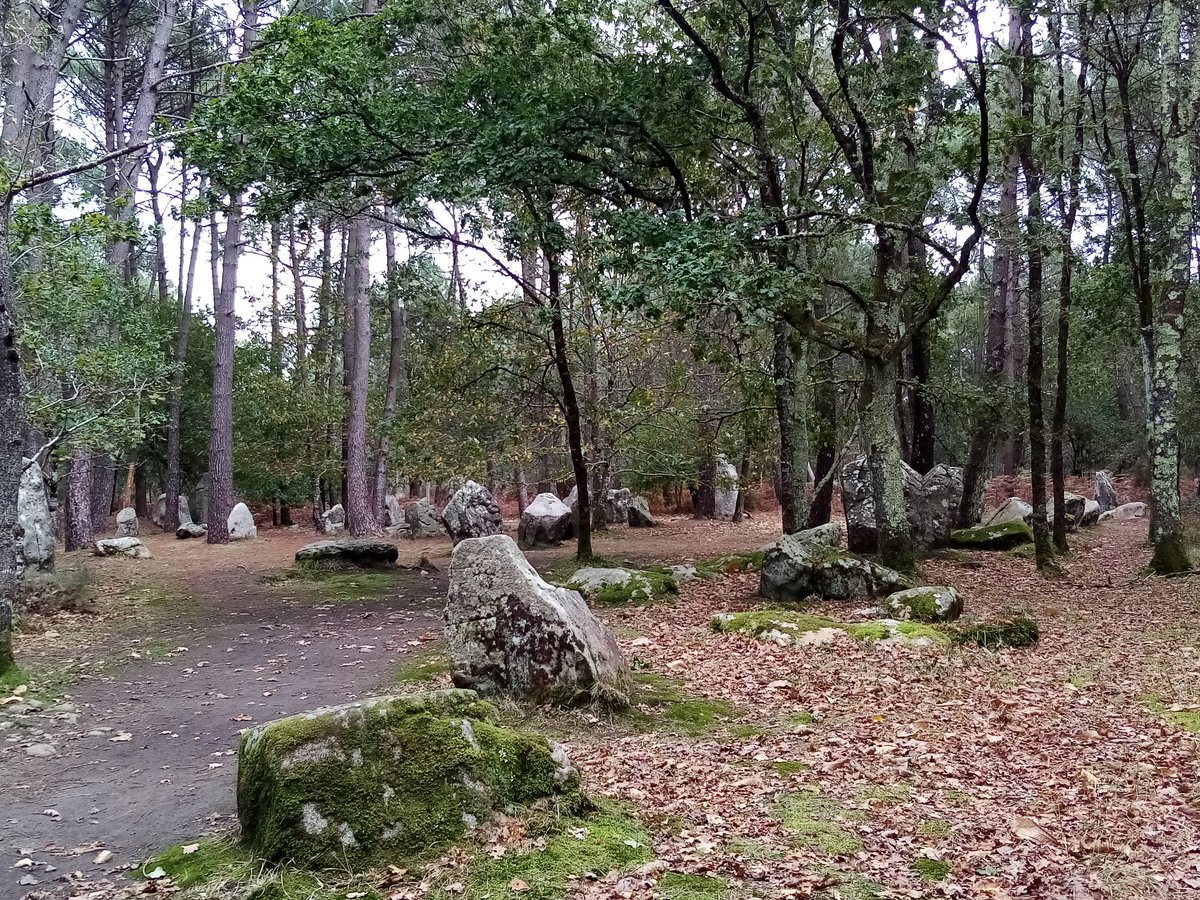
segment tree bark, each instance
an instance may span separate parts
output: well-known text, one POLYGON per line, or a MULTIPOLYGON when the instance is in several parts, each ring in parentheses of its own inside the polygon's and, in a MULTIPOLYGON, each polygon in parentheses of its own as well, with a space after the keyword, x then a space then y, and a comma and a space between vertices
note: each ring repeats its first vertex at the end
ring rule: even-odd
POLYGON ((859 413, 871 479, 878 539, 878 554, 884 564, 901 571, 913 571, 915 560, 903 491, 900 442, 896 427, 894 411, 895 370, 892 360, 864 355, 863 362, 864 376, 859 397, 859 413))
POLYGON ((0 202, 0 675, 15 667, 12 646, 13 611, 19 588, 17 521, 20 482, 22 471, 23 432, 26 420, 25 401, 25 388, 17 342, 16 329, 17 313, 15 291, 10 265, 8 239, 10 206, 8 201, 0 202))
POLYGON ((1047 517, 1045 428, 1043 406, 1043 341, 1042 308, 1043 275, 1041 187, 1042 175, 1034 154, 1032 128, 1035 115, 1035 92, 1037 83, 1032 35, 1032 12, 1025 6, 1020 8, 1021 24, 1022 93, 1021 112, 1025 126, 1017 141, 1026 187, 1026 235, 1028 256, 1027 311, 1027 343, 1026 378, 1029 420, 1029 445, 1033 515, 1032 527, 1035 541, 1035 558, 1038 570, 1045 573, 1055 569, 1054 554, 1047 517))
POLYGON ((810 515, 806 490, 808 471, 807 398, 807 357, 805 344, 786 321, 777 317, 773 326, 772 370, 774 389, 774 397, 780 444, 779 474, 782 527, 783 534, 794 534, 806 527, 810 515))
POLYGON ((918 473, 925 475, 934 467, 935 459, 936 417, 933 401, 929 392, 931 360, 927 327, 918 330, 913 338, 909 353, 910 359, 912 383, 910 390, 911 421, 912 425, 910 464, 918 473))
POLYGON ((92 502, 91 491, 93 458, 90 451, 78 449, 72 451, 68 460, 65 544, 67 551, 74 551, 90 547, 94 541, 94 532, 92 520, 92 502))
POLYGON ((350 220, 345 274, 345 331, 349 338, 349 355, 346 361, 348 396, 345 449, 345 501, 347 529, 356 537, 379 533, 379 523, 371 501, 371 488, 367 472, 367 411, 370 352, 369 268, 370 226, 366 215, 359 215, 350 220))
POLYGON ((374 506, 379 517, 386 516, 388 457, 390 446, 390 432, 404 387, 404 377, 406 345, 406 310, 395 277, 397 261, 396 255, 395 232, 391 219, 391 213, 389 209, 385 213, 384 233, 387 265, 386 270, 386 293, 389 309, 389 361, 383 409, 379 426, 379 436, 376 450, 373 494, 374 506))

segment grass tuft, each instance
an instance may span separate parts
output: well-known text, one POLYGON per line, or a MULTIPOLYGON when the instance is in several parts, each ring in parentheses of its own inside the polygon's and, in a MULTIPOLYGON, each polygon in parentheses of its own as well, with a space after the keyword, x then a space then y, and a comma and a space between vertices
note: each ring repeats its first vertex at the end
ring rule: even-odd
POLYGON ((850 855, 862 849, 862 842, 856 835, 842 827, 841 823, 861 819, 862 814, 855 810, 847 809, 835 800, 822 795, 816 788, 784 795, 776 806, 775 814, 785 829, 791 832, 793 842, 800 847, 818 849, 832 856, 850 855))
POLYGON ((727 882, 720 877, 672 872, 662 874, 655 887, 655 894, 667 900, 716 900, 724 895, 727 889, 727 882))

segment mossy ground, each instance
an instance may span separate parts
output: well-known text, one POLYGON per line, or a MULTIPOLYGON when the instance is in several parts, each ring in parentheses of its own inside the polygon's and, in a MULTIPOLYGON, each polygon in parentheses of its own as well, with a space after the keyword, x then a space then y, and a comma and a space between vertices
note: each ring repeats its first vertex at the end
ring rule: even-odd
POLYGON ((844 825, 862 819, 862 812, 845 807, 837 801, 813 789, 785 794, 775 807, 776 816, 798 846, 820 850, 832 856, 841 856, 853 854, 862 848, 862 841, 844 825))
POLYGON ((956 628, 950 633, 954 642, 960 644, 972 643, 987 649, 1020 648, 1030 646, 1038 641, 1040 634, 1039 626, 1035 621, 1027 617, 1017 617, 1004 622, 984 623, 956 628))
POLYGON ((1194 733, 1200 733, 1200 709, 1179 710, 1171 709, 1157 696, 1152 695, 1146 699, 1147 707, 1157 716, 1183 730, 1194 733))
POLYGON ((654 889, 655 895, 666 900, 716 900, 727 892, 727 884, 724 879, 718 877, 674 872, 666 872, 659 879, 654 889))
POLYGON ((760 550, 756 551, 735 552, 699 562, 695 566, 698 575, 707 578, 719 577, 723 575, 757 571, 761 570, 764 552, 760 550))
POLYGON ((401 657, 396 669, 395 680, 399 685, 418 685, 427 686, 432 682, 440 680, 440 676, 449 674, 449 664, 444 643, 439 641, 409 652, 401 657))
POLYGON ((951 827, 949 823, 944 820, 938 820, 927 820, 919 823, 915 831, 918 836, 929 838, 942 837, 950 833, 951 827))
POLYGON ((427 896, 433 900, 481 900, 519 896, 533 900, 557 900, 565 895, 571 882, 588 873, 606 873, 613 870, 629 871, 653 858, 650 835, 642 825, 615 807, 605 806, 588 819, 561 819, 546 833, 538 836, 539 848, 492 858, 483 847, 472 856, 464 879, 459 872, 435 885, 427 896), (526 886, 516 893, 511 887, 515 878, 526 886))
POLYGON ((697 736, 723 726, 740 715, 740 711, 730 702, 718 699, 697 697, 686 693, 682 685, 673 679, 656 673, 643 672, 634 674, 630 707, 621 714, 641 730, 667 730, 697 736))
POLYGON ((887 639, 897 634, 912 640, 924 638, 936 644, 950 644, 951 638, 945 631, 931 624, 906 621, 892 627, 881 621, 848 623, 817 615, 789 610, 769 609, 717 615, 712 619, 712 626, 715 631, 724 633, 735 632, 761 638, 776 633, 786 635, 797 635, 828 629, 838 629, 859 640, 867 641, 887 639))
POLYGON ((183 889, 220 880, 249 880, 256 869, 263 869, 264 865, 256 860, 251 852, 237 843, 231 835, 200 840, 192 844, 178 845, 167 849, 145 861, 137 872, 138 877, 145 878, 160 869, 171 881, 175 887, 183 889))
POLYGON ((330 569, 302 566, 293 566, 279 573, 263 576, 266 583, 281 585, 306 585, 322 600, 344 601, 376 598, 398 589, 401 575, 398 571, 356 571, 348 572, 342 569, 330 569))
POLYGON ((950 873, 950 865, 947 861, 921 857, 911 862, 911 867, 924 881, 937 882, 943 881, 950 873))

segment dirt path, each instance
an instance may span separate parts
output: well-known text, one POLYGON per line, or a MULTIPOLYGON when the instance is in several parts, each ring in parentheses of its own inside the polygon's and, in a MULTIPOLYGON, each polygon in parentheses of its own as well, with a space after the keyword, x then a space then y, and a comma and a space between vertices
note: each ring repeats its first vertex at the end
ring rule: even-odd
MULTIPOLYGON (((392 684, 398 659, 413 646, 438 637, 450 543, 446 538, 400 544, 400 564, 410 566, 426 555, 440 572, 400 571, 392 581, 341 579, 335 591, 328 584, 279 579, 299 546, 315 539, 310 529, 262 530, 256 541, 217 547, 158 534, 143 536, 155 557, 146 561, 100 560, 78 553, 60 561, 60 568, 86 571, 107 597, 104 617, 61 616, 18 641, 18 655, 32 671, 62 669, 90 674, 38 709, 23 702, 0 707, 0 771, 4 772, 4 803, 0 818, 0 900, 63 888, 59 876, 81 869, 84 879, 101 877, 165 847, 234 824, 236 755, 240 729, 274 718, 379 692, 392 684), (35 861, 29 868, 9 868, 26 857, 35 861), (113 856, 100 865, 93 861, 103 849, 113 856)), ((617 559, 657 562, 699 559, 767 543, 779 526, 771 514, 737 525, 671 520, 649 533, 616 528, 596 537, 596 552, 617 559)), ((529 554, 539 568, 570 568, 570 547, 529 554)))
POLYGON ((0 820, 0 898, 17 898, 32 890, 52 888, 59 873, 81 869, 95 875, 141 860, 147 853, 233 822, 238 731, 259 722, 327 704, 347 702, 391 685, 398 658, 412 643, 435 637, 440 629, 442 575, 402 572, 375 597, 332 601, 319 593, 321 585, 302 582, 268 583, 261 576, 280 569, 309 534, 281 534, 247 545, 219 548, 150 538, 156 559, 141 564, 86 560, 98 577, 124 580, 133 609, 118 609, 111 621, 91 623, 86 636, 78 624, 30 639, 17 649, 30 667, 105 655, 129 660, 65 690, 65 699, 40 710, 13 703, 0 711, 0 767, 4 774, 4 805, 0 820), (101 866, 92 862, 102 848, 114 856, 101 866), (36 861, 30 868, 8 868, 24 857, 36 861), (210 572, 206 556, 219 557, 219 565, 210 572), (87 650, 71 646, 87 637, 87 650))

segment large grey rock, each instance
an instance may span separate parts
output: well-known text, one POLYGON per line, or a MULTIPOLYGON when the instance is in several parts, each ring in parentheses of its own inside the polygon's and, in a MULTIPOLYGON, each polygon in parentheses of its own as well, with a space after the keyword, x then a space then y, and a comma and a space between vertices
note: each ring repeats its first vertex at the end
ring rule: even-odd
POLYGON ((131 507, 126 507, 118 512, 116 518, 116 537, 137 537, 139 533, 139 526, 137 514, 135 509, 131 507))
POLYGON ((446 634, 451 674, 455 684, 489 694, 505 694, 542 701, 575 701, 589 697, 619 702, 626 696, 628 667, 611 631, 590 612, 580 593, 543 582, 507 534, 464 540, 454 548, 451 560, 447 606, 445 610, 446 634))
POLYGON ((1146 504, 1141 502, 1132 502, 1118 506, 1113 509, 1102 512, 1098 518, 1098 521, 1126 521, 1143 517, 1146 511, 1146 504))
MULTIPOLYGON (((194 521, 191 515, 188 496, 180 493, 178 500, 178 509, 179 525, 188 524, 194 521)), ((153 523, 161 528, 163 528, 166 520, 166 493, 160 494, 156 503, 154 516, 152 518, 153 523)))
POLYGON ((321 516, 322 530, 324 534, 333 534, 345 529, 346 514, 343 505, 339 503, 326 510, 321 516))
MULTIPOLYGON (((925 548, 943 545, 949 542, 954 519, 962 496, 963 476, 961 468, 937 464, 924 476, 901 460, 901 475, 907 521, 914 541, 919 547, 925 548)), ((842 468, 842 498, 847 522, 848 548, 855 552, 874 552, 877 547, 877 531, 872 480, 866 455, 860 455, 846 461, 842 468)))
MULTIPOLYGON (((1064 508, 1067 518, 1067 527, 1072 530, 1078 527, 1086 510, 1087 498, 1069 491, 1064 491, 1064 508)), ((1052 523, 1054 516, 1054 503, 1051 499, 1047 504, 1047 520, 1052 523)))
POLYGON ((22 463, 23 467, 18 489, 17 523, 24 533, 17 545, 19 555, 18 568, 49 572, 53 568, 55 547, 55 525, 45 489, 42 470, 35 460, 23 458, 22 463))
POLYGON ((651 602, 678 592, 678 583, 673 572, 635 570, 613 567, 583 567, 573 573, 566 584, 570 589, 578 591, 589 601, 602 604, 634 604, 651 602))
POLYGON ((518 529, 518 543, 521 549, 530 549, 541 546, 554 546, 566 539, 571 530, 573 512, 554 493, 541 493, 526 508, 520 518, 518 529))
POLYGON ((760 575, 760 595, 776 601, 799 602, 814 599, 842 601, 854 598, 882 596, 913 586, 908 579, 894 570, 836 547, 840 529, 832 523, 786 536, 765 550, 760 575))
POLYGON ((631 498, 628 508, 628 523, 631 528, 655 527, 657 523, 650 511, 648 500, 643 496, 638 495, 631 498))
POLYGON ((501 532, 502 520, 498 504, 490 492, 483 486, 470 479, 456 491, 447 504, 441 515, 450 536, 456 541, 493 535, 501 532))
POLYGON ((1001 525, 1013 522, 1024 522, 1028 524, 1032 522, 1033 506, 1017 497, 1009 497, 994 511, 984 517, 981 526, 990 526, 1001 525))
POLYGON ((244 502, 239 502, 234 506, 229 515, 227 521, 229 536, 231 540, 244 540, 256 538, 257 530, 252 514, 244 502))
POLYGON ((608 489, 605 500, 604 507, 605 522, 609 524, 626 524, 628 520, 629 505, 632 499, 631 491, 627 488, 608 489))
POLYGON ((136 537, 123 537, 101 540, 95 542, 94 554, 98 556, 118 556, 137 559, 151 558, 151 554, 140 539, 136 537))
POLYGON ((208 476, 204 475, 200 480, 191 495, 190 506, 192 521, 198 525, 208 525, 208 476))
POLYGON ((396 546, 390 542, 355 539, 342 540, 326 540, 310 543, 295 552, 295 562, 302 567, 325 569, 343 568, 362 569, 390 569, 394 567, 398 554, 396 546))
POLYGON ((1091 499, 1087 499, 1085 505, 1084 513, 1078 523, 1079 527, 1090 527, 1097 524, 1102 510, 1098 501, 1091 499))
POLYGON ((1094 499, 1099 505, 1101 514, 1118 506, 1118 498, 1110 474, 1104 470, 1097 470, 1094 475, 1094 499))
POLYGON ((176 530, 175 533, 177 539, 189 539, 205 537, 208 531, 208 526, 192 522, 180 525, 176 530))
POLYGON ((737 469, 727 460, 723 457, 718 457, 716 468, 714 513, 717 518, 724 519, 731 519, 735 513, 737 504, 739 484, 737 469))
POLYGON ((413 539, 434 537, 440 535, 442 526, 441 520, 433 504, 425 498, 421 498, 404 506, 403 510, 404 522, 408 527, 408 536, 413 539))
POLYGON ((450 690, 403 696, 387 696, 315 710, 257 726, 243 734, 238 760, 237 805, 242 841, 262 858, 313 868, 362 868, 420 856, 460 838, 466 831, 511 808, 526 806, 544 797, 576 792, 580 780, 562 748, 544 737, 500 726, 495 708, 470 691, 450 690))

